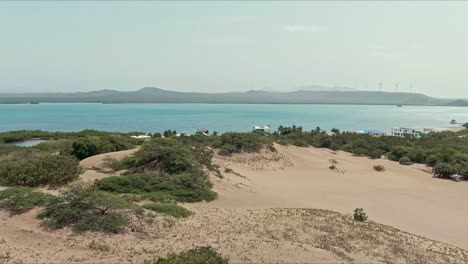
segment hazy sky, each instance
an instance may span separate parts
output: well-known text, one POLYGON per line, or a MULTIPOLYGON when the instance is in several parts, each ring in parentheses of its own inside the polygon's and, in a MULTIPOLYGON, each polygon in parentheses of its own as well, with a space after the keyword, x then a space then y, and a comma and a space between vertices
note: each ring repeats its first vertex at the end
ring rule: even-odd
POLYGON ((179 2, 49 2, 0 2, 0 92, 57 91, 79 91, 103 89, 133 90, 146 86, 152 86, 181 91, 242 91, 252 89, 288 90, 307 85, 347 86, 365 90, 378 90, 378 82, 383 81, 383 90, 394 91, 397 82, 401 91, 421 92, 438 97, 468 97, 468 2, 312 2, 179 2))

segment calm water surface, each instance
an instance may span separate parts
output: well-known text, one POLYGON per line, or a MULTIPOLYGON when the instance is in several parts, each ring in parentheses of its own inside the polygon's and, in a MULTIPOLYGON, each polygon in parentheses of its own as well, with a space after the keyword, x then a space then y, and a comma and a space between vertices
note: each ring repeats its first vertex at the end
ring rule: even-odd
POLYGON ((19 142, 13 143, 15 146, 22 147, 31 147, 39 144, 45 142, 49 141, 50 140, 33 139, 29 140, 27 140, 19 142))
POLYGON ((40 104, 36 105, 26 104, 15 105, 0 105, 0 131, 28 129, 36 129, 52 131, 77 131, 85 129, 94 129, 110 131, 132 131, 153 132, 174 129, 179 132, 192 133, 198 128, 204 127, 212 131, 224 132, 229 131, 250 131, 254 125, 271 125, 275 128, 279 125, 301 125, 308 130, 319 126, 323 129, 339 128, 343 130, 379 129, 388 133, 392 127, 403 126, 418 128, 442 128, 449 127, 450 120, 454 119, 460 122, 468 122, 468 108, 458 107, 433 107, 411 106, 398 107, 394 106, 331 105, 243 104, 40 104))

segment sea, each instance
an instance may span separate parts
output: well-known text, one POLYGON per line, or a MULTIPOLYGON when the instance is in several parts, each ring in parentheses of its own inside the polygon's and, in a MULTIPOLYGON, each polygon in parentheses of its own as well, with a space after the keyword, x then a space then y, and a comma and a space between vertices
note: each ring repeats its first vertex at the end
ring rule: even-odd
POLYGON ((318 127, 327 130, 337 128, 343 131, 354 131, 368 129, 376 129, 389 133, 392 127, 428 128, 441 129, 455 127, 449 123, 453 119, 461 123, 468 122, 468 107, 415 106, 351 105, 288 104, 89 104, 75 103, 71 104, 51 103, 39 104, 0 104, 0 131, 25 130, 70 131, 79 131, 85 129, 92 129, 123 132, 138 131, 148 133, 161 132, 168 129, 175 130, 179 133, 194 133, 197 128, 205 128, 211 131, 223 132, 232 131, 242 132, 251 131, 255 125, 270 125, 274 131, 279 125, 288 126, 296 125, 308 130, 318 127))

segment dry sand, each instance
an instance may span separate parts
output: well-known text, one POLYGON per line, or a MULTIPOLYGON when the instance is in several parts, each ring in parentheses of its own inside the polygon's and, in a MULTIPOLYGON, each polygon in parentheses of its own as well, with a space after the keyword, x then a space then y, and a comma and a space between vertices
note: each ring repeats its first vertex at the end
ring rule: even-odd
POLYGON ((242 154, 232 158, 217 157, 216 162, 243 176, 242 178, 230 173, 226 173, 226 179, 216 181, 215 188, 220 194, 218 200, 205 205, 221 208, 315 208, 331 210, 344 213, 352 213, 355 208, 364 208, 372 220, 416 234, 462 247, 468 249, 468 198, 468 182, 455 182, 432 177, 430 169, 422 165, 406 166, 384 159, 373 160, 366 157, 355 157, 349 153, 341 152, 335 153, 326 149, 276 146, 279 156, 287 159, 294 166, 266 166, 261 171, 246 162, 238 163, 236 159, 242 159, 242 154), (373 169, 373 165, 385 165, 386 172, 378 172, 373 169), (337 170, 330 170, 331 159, 337 159, 337 170), (242 188, 228 188, 230 182, 235 182, 237 186, 245 186, 242 188))
MULTIPOLYGON (((421 165, 405 166, 384 159, 372 160, 342 152, 335 154, 329 150, 310 148, 286 147, 277 145, 277 154, 265 151, 260 154, 242 154, 227 158, 216 156, 214 161, 221 166, 225 178, 212 177, 214 188, 220 195, 214 202, 183 205, 195 213, 188 218, 180 220, 168 217, 144 218, 133 218, 132 225, 141 231, 115 235, 92 234, 76 235, 67 229, 52 232, 43 230, 35 216, 41 209, 35 209, 23 215, 12 216, 0 211, 0 262, 25 263, 68 263, 72 262, 91 263, 140 263, 144 260, 200 246, 214 246, 233 263, 331 263, 344 262, 367 263, 468 263, 468 247, 468 212, 466 208, 468 184, 464 182, 457 183, 433 178, 428 169, 421 165), (372 221, 364 223, 356 223, 349 214, 357 207, 363 207, 372 221), (377 164, 386 166, 386 172, 375 172, 372 167, 377 164), (336 170, 330 170, 331 158, 338 162, 336 170), (318 209, 327 209, 340 212, 344 214, 318 209), (452 246, 432 239, 459 246, 452 246), (384 226, 373 221, 393 226, 384 226)), ((92 180, 118 174, 101 168, 105 157, 120 158, 132 154, 135 150, 95 156, 82 161, 81 165, 87 169, 81 180, 92 180)))
POLYGON ((190 249, 196 246, 211 246, 230 259, 230 263, 341 263, 345 262, 368 263, 468 263, 468 251, 406 233, 390 227, 370 222, 360 223, 338 213, 314 209, 260 209, 254 210, 209 208, 195 205, 190 207, 194 214, 187 219, 179 220, 157 216, 152 224, 146 219, 136 219, 133 225, 138 225, 140 232, 128 232, 124 234, 112 235, 98 234, 74 235, 68 229, 51 232, 41 229, 39 220, 35 219, 36 209, 25 214, 11 217, 4 212, 0 212, 0 261, 16 263, 36 263, 41 262, 56 263, 141 263, 146 259, 190 249))

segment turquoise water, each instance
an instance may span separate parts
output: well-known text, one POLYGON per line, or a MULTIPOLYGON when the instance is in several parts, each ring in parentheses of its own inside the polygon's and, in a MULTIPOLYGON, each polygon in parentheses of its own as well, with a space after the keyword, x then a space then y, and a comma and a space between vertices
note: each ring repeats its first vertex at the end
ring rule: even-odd
POLYGON ((273 129, 280 125, 301 125, 308 130, 319 126, 323 129, 337 128, 352 131, 366 129, 379 129, 388 133, 392 127, 403 126, 418 128, 442 128, 449 127, 450 120, 454 119, 460 122, 468 122, 468 108, 456 107, 431 107, 405 106, 400 108, 395 106, 334 105, 236 104, 39 104, 35 105, 27 104, 17 104, 15 105, 0 105, 0 131, 5 131, 25 129, 36 129, 52 131, 77 131, 85 129, 94 129, 110 131, 132 131, 153 132, 173 129, 185 133, 193 133, 198 128, 204 127, 212 131, 224 132, 229 131, 250 131, 254 125, 272 125, 273 129))
POLYGON ((15 146, 22 147, 31 147, 39 144, 45 142, 49 141, 48 140, 32 139, 31 140, 27 140, 19 142, 14 143, 15 146))

